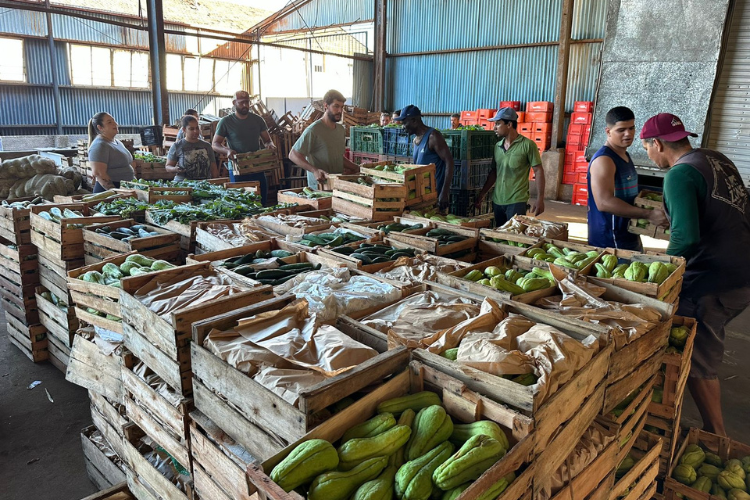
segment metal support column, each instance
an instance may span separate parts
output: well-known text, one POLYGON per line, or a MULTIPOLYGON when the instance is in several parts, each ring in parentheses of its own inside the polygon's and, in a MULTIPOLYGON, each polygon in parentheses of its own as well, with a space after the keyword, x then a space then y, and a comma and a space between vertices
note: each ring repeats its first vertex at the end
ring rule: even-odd
POLYGON ((381 111, 385 109, 385 83, 386 61, 386 0, 375 0, 375 22, 374 65, 374 86, 373 90, 374 102, 374 111, 381 111))
POLYGON ((566 94, 567 88, 573 14, 574 0, 564 0, 562 8, 558 52, 558 58, 554 104, 553 121, 551 141, 552 148, 558 148, 562 142, 563 138, 566 94))
POLYGON ((164 29, 163 6, 162 0, 147 0, 149 48, 152 83, 152 94, 154 118, 154 125, 170 124, 169 107, 166 79, 166 49, 164 29))
MULTIPOLYGON (((52 21, 50 12, 46 12, 46 17, 50 57, 50 63, 52 80, 55 115, 57 135, 63 135, 63 130, 61 106, 61 101, 59 85, 59 76, 57 63, 56 50, 53 35, 52 21)), ((47 9, 49 9, 49 0, 45 2, 47 9)))

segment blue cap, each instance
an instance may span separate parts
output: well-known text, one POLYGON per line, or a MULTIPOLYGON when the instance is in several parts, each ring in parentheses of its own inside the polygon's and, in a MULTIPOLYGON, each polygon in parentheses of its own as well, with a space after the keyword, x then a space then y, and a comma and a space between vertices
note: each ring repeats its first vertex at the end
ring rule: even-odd
POLYGON ((496 115, 492 118, 487 121, 495 122, 499 120, 514 121, 518 121, 518 116, 515 110, 509 107, 505 107, 498 110, 496 115))
POLYGON ((414 105, 408 105, 402 109, 399 117, 394 120, 401 121, 407 118, 412 117, 421 117, 421 112, 419 108, 414 105))

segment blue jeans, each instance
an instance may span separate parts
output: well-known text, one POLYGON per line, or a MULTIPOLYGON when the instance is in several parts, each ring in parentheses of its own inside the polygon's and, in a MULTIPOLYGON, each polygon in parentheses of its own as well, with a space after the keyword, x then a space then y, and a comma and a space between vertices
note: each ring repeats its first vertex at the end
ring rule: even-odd
MULTIPOLYGON (((93 189, 93 193, 99 193, 107 191, 106 187, 105 189, 98 181, 95 184, 93 189)), ((115 188, 119 188, 120 186, 120 182, 118 181, 113 181, 113 184, 115 188)))
POLYGON ((525 215, 529 207, 528 202, 523 202, 506 205, 498 205, 493 202, 493 207, 496 227, 499 227, 503 225, 515 215, 525 215))

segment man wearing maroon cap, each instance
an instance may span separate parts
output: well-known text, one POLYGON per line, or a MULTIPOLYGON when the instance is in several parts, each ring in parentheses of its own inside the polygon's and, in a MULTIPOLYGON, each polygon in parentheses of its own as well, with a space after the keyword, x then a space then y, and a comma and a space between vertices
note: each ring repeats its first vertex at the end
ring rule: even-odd
POLYGON ((669 169, 664 180, 664 197, 665 209, 671 224, 668 254, 681 256, 688 260, 677 315, 696 318, 698 324, 688 385, 704 421, 704 429, 720 435, 726 435, 721 408, 718 368, 722 361, 724 349, 725 326, 750 304, 750 260, 737 256, 750 247, 750 205, 747 192, 735 165, 721 153, 706 149, 693 149, 688 138, 698 136, 686 131, 682 122, 676 115, 661 113, 649 119, 642 129, 640 137, 649 157, 659 168, 669 169))

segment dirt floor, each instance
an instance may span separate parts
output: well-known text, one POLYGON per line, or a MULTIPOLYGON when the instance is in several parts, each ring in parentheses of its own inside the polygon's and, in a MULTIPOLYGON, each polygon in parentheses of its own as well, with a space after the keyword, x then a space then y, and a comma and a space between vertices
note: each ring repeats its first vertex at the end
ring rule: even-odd
MULTIPOLYGON (((76 500, 97 491, 86 475, 79 432, 91 423, 87 391, 64 380, 64 375, 49 363, 34 364, 7 340, 4 316, 0 314, 0 483, 4 500, 76 500), (43 382, 31 390, 27 388, 34 380, 43 382)), ((747 423, 747 417, 750 413, 750 373, 741 369, 741 358, 750 359, 750 309, 734 320, 728 328, 725 357, 720 371, 723 405, 728 433, 732 438, 750 444, 750 427, 747 423)), ((577 207, 555 202, 547 202, 546 218, 570 221, 570 238, 586 238, 586 207, 577 207)), ((700 416, 691 398, 687 395, 682 422, 683 427, 701 426, 700 416)), ((666 243, 650 239, 644 243, 649 248, 664 248, 666 243)))

